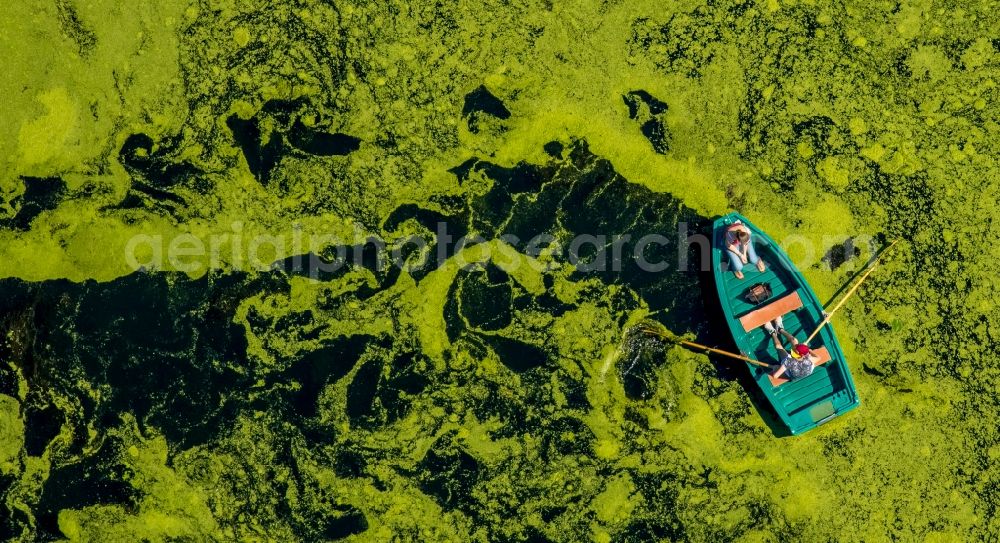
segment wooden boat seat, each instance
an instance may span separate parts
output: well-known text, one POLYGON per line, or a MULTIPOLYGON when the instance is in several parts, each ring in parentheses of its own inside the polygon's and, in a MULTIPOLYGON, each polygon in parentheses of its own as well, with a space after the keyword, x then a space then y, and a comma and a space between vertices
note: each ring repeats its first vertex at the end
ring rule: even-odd
MULTIPOLYGON (((819 362, 815 365, 823 365, 831 360, 831 355, 825 346, 810 350, 813 354, 819 357, 819 362)), ((791 380, 783 376, 776 378, 769 374, 768 376, 772 386, 776 387, 790 381, 791 380)))
POLYGON ((797 291, 795 291, 752 311, 743 316, 739 319, 745 331, 748 332, 754 329, 762 326, 778 317, 800 308, 804 306, 797 291))

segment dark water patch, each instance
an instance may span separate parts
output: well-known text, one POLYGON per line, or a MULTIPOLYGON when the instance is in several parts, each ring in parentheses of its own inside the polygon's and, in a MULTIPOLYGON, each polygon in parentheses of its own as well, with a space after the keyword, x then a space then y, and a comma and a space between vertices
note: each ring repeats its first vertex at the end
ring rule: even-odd
POLYGON ((310 418, 316 416, 318 398, 324 387, 342 378, 348 374, 369 345, 375 338, 367 335, 358 335, 344 338, 338 338, 327 342, 320 348, 305 354, 286 371, 279 380, 284 381, 289 380, 299 383, 300 388, 291 394, 290 403, 299 416, 310 418))
POLYGON ((710 253, 710 237, 690 238, 710 230, 710 222, 682 205, 669 194, 655 193, 626 181, 614 172, 606 161, 600 159, 574 186, 563 202, 566 207, 586 210, 585 213, 567 214, 561 224, 573 235, 609 233, 593 243, 595 254, 603 255, 604 262, 589 260, 586 250, 580 251, 582 259, 593 271, 577 268, 576 277, 596 276, 606 283, 626 285, 639 294, 654 311, 666 310, 662 318, 672 330, 689 330, 703 313, 700 300, 701 285, 696 271, 702 267, 702 259, 710 253), (644 269, 631 256, 641 244, 642 236, 658 234, 663 237, 642 246, 640 253, 648 264, 662 266, 661 272, 644 269), (633 235, 629 242, 622 242, 621 250, 616 252, 614 234, 625 233, 633 235))
POLYGON ((23 408, 23 413, 25 424, 24 449, 29 456, 41 457, 48 445, 60 432, 62 425, 66 422, 66 418, 62 411, 39 396, 36 388, 28 395, 23 408))
POLYGON ((292 127, 288 135, 288 141, 295 148, 308 154, 319 156, 329 156, 346 155, 360 148, 361 139, 356 137, 341 133, 328 133, 305 126, 301 121, 297 121, 292 127))
MULTIPOLYGON (((441 266, 454 252, 454 243, 468 235, 467 218, 469 213, 467 207, 461 209, 450 215, 438 211, 425 209, 415 204, 405 204, 392 211, 383 224, 383 229, 387 232, 395 232, 404 222, 412 220, 424 228, 428 234, 425 244, 428 250, 426 259, 421 266, 408 271, 412 278, 418 283, 430 273, 441 266)), ((466 245, 471 246, 473 242, 466 245)))
POLYGON ((520 340, 496 335, 483 335, 481 340, 494 351, 504 365, 516 373, 522 373, 546 365, 549 361, 549 356, 543 349, 520 340))
MULTIPOLYGON (((493 181, 492 187, 483 195, 466 202, 465 207, 448 214, 422 208, 414 204, 406 204, 393 211, 383 225, 386 230, 393 231, 406 220, 414 220, 434 236, 429 245, 429 258, 422 269, 410 272, 418 281, 454 254, 460 240, 464 240, 464 248, 473 245, 482 239, 494 238, 500 234, 501 226, 522 218, 514 214, 515 200, 519 194, 537 194, 545 181, 554 175, 555 170, 548 166, 539 166, 521 162, 510 169, 488 162, 471 159, 461 166, 452 170, 462 181, 472 170, 481 172, 493 181), (485 236, 478 240, 469 234, 469 224, 485 236), (448 238, 441 237, 442 233, 448 233, 448 238)), ((551 201, 551 209, 539 209, 538 216, 532 215, 524 222, 518 222, 525 227, 523 232, 525 244, 543 231, 530 229, 533 219, 542 219, 543 213, 554 211, 556 201, 551 201)))
POLYGON ((518 248, 526 251, 528 239, 541 232, 565 232, 567 239, 588 235, 598 238, 593 244, 581 244, 578 252, 583 264, 595 264, 590 258, 600 253, 607 259, 604 271, 578 272, 575 277, 594 276, 609 284, 623 284, 638 292, 653 310, 668 309, 667 317, 690 322, 701 312, 698 296, 700 288, 698 275, 690 270, 700 269, 702 256, 711 248, 707 238, 701 245, 686 247, 680 240, 709 229, 709 221, 686 208, 675 198, 667 194, 654 192, 627 181, 615 172, 608 161, 594 157, 581 141, 572 149, 570 158, 580 170, 571 174, 555 176, 542 184, 540 191, 529 199, 521 199, 513 205, 498 235, 515 235, 523 241, 518 248), (665 266, 661 273, 642 270, 627 251, 633 250, 643 236, 659 233, 664 238, 656 243, 648 243, 642 253, 648 262, 665 266), (613 237, 617 235, 629 235, 632 242, 623 245, 616 256, 613 237))
POLYGON ((800 157, 787 157, 786 165, 782 168, 784 175, 779 176, 781 185, 794 188, 800 174, 795 167, 795 162, 804 160, 814 168, 818 162, 826 157, 842 153, 846 150, 851 154, 859 153, 859 147, 854 143, 854 139, 846 129, 839 126, 828 116, 811 116, 793 123, 791 127, 791 141, 782 142, 789 147, 796 145, 806 144, 814 151, 810 157, 804 159, 800 157))
POLYGON ((481 171, 488 177, 494 181, 494 186, 498 186, 506 192, 513 195, 528 192, 538 192, 541 188, 544 181, 552 177, 552 170, 546 167, 520 162, 510 168, 503 167, 492 163, 483 161, 476 164, 476 170, 481 171))
POLYGON ((121 460, 125 447, 118 438, 108 438, 94 454, 81 458, 78 462, 53 468, 46 481, 35 514, 39 535, 43 539, 64 537, 59 529, 57 517, 60 511, 66 509, 79 509, 96 505, 119 505, 132 512, 136 510, 141 494, 128 481, 135 474, 121 460))
POLYGON ((375 419, 375 407, 374 403, 381 378, 383 365, 382 360, 373 358, 365 362, 357 371, 347 390, 346 412, 349 418, 353 423, 363 427, 371 427, 378 423, 375 419))
POLYGON ((352 507, 345 507, 341 506, 340 511, 333 510, 340 514, 331 514, 320 523, 320 534, 324 539, 335 540, 345 539, 350 536, 362 533, 368 529, 369 525, 366 517, 359 509, 352 507))
POLYGON ((564 150, 564 145, 557 141, 550 141, 543 146, 543 149, 547 154, 556 159, 563 159, 562 155, 564 150))
POLYGON ((365 473, 368 463, 366 456, 349 443, 336 452, 333 463, 333 468, 338 477, 347 478, 353 478, 360 477, 365 473))
POLYGON ((28 530, 32 523, 26 512, 13 506, 13 500, 8 499, 9 493, 14 487, 16 480, 13 476, 0 475, 0 541, 30 541, 28 530))
MULTIPOLYGON (((419 248, 413 244, 409 244, 392 253, 395 247, 387 246, 379 241, 362 244, 327 248, 323 254, 308 253, 300 255, 294 255, 274 263, 271 269, 278 269, 289 275, 294 275, 326 282, 338 279, 353 269, 361 268, 370 271, 375 277, 377 285, 362 284, 352 291, 351 298, 359 300, 364 300, 394 285, 399 279, 402 269, 399 263, 405 263, 419 248)), ((327 304, 324 309, 330 309, 327 304)))
POLYGON ((477 157, 472 157, 461 164, 446 171, 455 175, 460 185, 468 179, 468 175, 479 160, 477 157))
POLYGON ((668 107, 666 103, 659 100, 646 91, 641 90, 627 92, 623 97, 624 102, 628 108, 630 118, 634 120, 639 119, 641 104, 645 104, 649 114, 654 115, 658 115, 667 111, 668 107))
POLYGON ((12 218, 0 219, 0 228, 21 231, 29 230, 33 221, 43 212, 55 209, 62 200, 66 192, 67 187, 65 182, 59 177, 42 178, 22 176, 20 179, 24 186, 24 192, 12 201, 12 206, 18 210, 12 218))
POLYGON ((509 169, 487 162, 480 162, 475 167, 476 171, 480 171, 494 182, 491 189, 483 196, 473 200, 471 207, 473 226, 491 236, 496 236, 499 229, 512 215, 517 195, 525 193, 536 193, 541 190, 543 182, 553 176, 553 172, 550 168, 521 162, 509 169))
POLYGON ((456 509, 471 510, 474 506, 472 490, 479 480, 481 471, 478 461, 470 454, 461 448, 453 436, 447 435, 438 439, 417 466, 419 485, 422 491, 435 499, 444 510, 449 511, 456 509))
MULTIPOLYGON (((420 217, 426 228, 443 225, 447 232, 465 232, 464 224, 471 224, 488 239, 502 238, 523 253, 534 256, 547 244, 538 238, 539 234, 559 235, 561 239, 583 241, 574 248, 580 259, 572 280, 596 277, 606 284, 622 285, 639 296, 674 331, 699 331, 705 311, 701 296, 704 274, 698 273, 710 253, 710 221, 694 212, 669 194, 653 192, 643 186, 629 182, 613 170, 611 163, 592 154, 583 141, 573 143, 565 162, 548 166, 520 164, 510 169, 479 161, 465 167, 484 172, 494 183, 486 193, 470 197, 466 209, 450 214, 424 210, 412 204, 400 207, 391 215, 393 226, 410 217, 420 217), (634 257, 637 253, 658 270, 642 269, 634 257)), ((458 304, 451 293, 445 309, 449 337, 454 340, 465 326, 456 320, 458 304)), ((617 314, 627 310, 639 300, 623 295, 612 301, 617 314)), ((635 100, 659 112, 666 106, 650 96, 651 107, 637 94, 635 100)), ((454 248, 447 246, 438 252, 450 257, 454 248)), ((568 247, 563 246, 561 258, 565 261, 568 247)))
POLYGON ((496 331, 508 327, 513 320, 512 305, 513 289, 509 276, 501 269, 491 262, 482 269, 461 271, 457 279, 459 290, 457 294, 459 301, 459 314, 471 328, 483 331, 496 331))
POLYGON ((265 187, 269 182, 272 172, 281 159, 283 147, 281 136, 270 134, 264 141, 258 120, 254 119, 245 120, 234 114, 227 119, 226 123, 232 134, 237 145, 242 152, 252 175, 265 187))
POLYGON ((856 246, 853 238, 846 240, 843 244, 838 244, 829 249, 825 255, 820 259, 825 263, 833 270, 835 270, 848 261, 860 256, 861 252, 860 247, 856 246))
POLYGON ((251 173, 262 185, 267 185, 273 171, 286 151, 284 134, 289 130, 289 125, 295 114, 305 106, 305 100, 280 100, 276 99, 267 101, 256 115, 249 119, 243 119, 235 114, 228 117, 226 123, 232 134, 237 145, 242 151, 251 173), (265 118, 275 125, 268 133, 265 141, 261 127, 265 118))
POLYGON ((294 445, 289 444, 287 453, 288 465, 291 469, 293 476, 288 484, 300 498, 294 505, 284 500, 281 501, 282 516, 290 520, 293 529, 299 539, 304 541, 339 540, 366 531, 369 526, 366 516, 355 506, 343 503, 339 500, 335 489, 331 489, 328 484, 321 483, 310 470, 300 470, 301 459, 311 457, 311 452, 296 450, 294 445))
POLYGON ((543 506, 540 511, 540 515, 543 521, 548 523, 553 521, 559 516, 566 512, 568 508, 567 506, 543 506))
POLYGON ((121 201, 115 204, 101 207, 100 211, 104 212, 108 211, 123 210, 134 210, 146 208, 146 203, 142 197, 133 190, 129 190, 121 201))
POLYGON ((410 409, 413 397, 423 392, 432 382, 424 374, 430 366, 430 360, 423 354, 412 352, 406 352, 396 356, 391 363, 389 374, 379 388, 378 396, 381 404, 386 413, 385 419, 387 424, 391 424, 401 419, 407 415, 410 409))
POLYGON ((584 411, 588 411, 592 406, 587 397, 587 386, 585 382, 581 380, 568 380, 561 382, 562 392, 566 400, 566 408, 573 409, 584 411))
POLYGON ((883 378, 888 377, 888 374, 880 370, 865 363, 862 363, 862 368, 865 373, 873 376, 883 378))
POLYGON ((307 126, 300 117, 313 108, 305 99, 291 100, 269 100, 252 118, 244 119, 235 113, 227 118, 226 123, 237 146, 242 152, 252 175, 263 185, 268 185, 275 170, 286 155, 303 153, 314 156, 341 156, 349 154, 360 147, 361 139, 347 134, 326 132, 316 127, 307 126))
POLYGON ((92 381, 108 383, 113 393, 99 409, 105 413, 135 412, 141 423, 157 427, 170 442, 185 448, 210 440, 234 415, 233 406, 226 406, 227 390, 249 386, 250 377, 238 371, 245 361, 246 340, 242 329, 230 322, 232 314, 215 310, 206 316, 205 300, 214 298, 207 280, 176 280, 170 285, 160 276, 134 275, 123 279, 114 289, 92 288, 85 294, 81 303, 81 313, 90 317, 86 324, 77 323, 77 334, 81 344, 76 353, 81 366, 92 381), (199 332, 204 327, 210 337, 201 338, 199 332), (213 363, 220 357, 235 357, 223 360, 224 364, 213 363))
POLYGON ((459 299, 458 294, 461 283, 455 280, 450 286, 443 308, 443 316, 445 323, 445 331, 448 338, 451 343, 455 343, 466 328, 465 320, 461 316, 459 310, 459 299))
POLYGON ((130 136, 125 142, 119 152, 119 160, 132 177, 133 183, 131 188, 145 194, 159 202, 169 202, 185 205, 185 200, 169 189, 179 185, 191 187, 198 185, 195 181, 202 171, 187 161, 177 159, 179 138, 168 138, 156 143, 148 135, 139 133, 130 136))
MULTIPOLYGON (((513 312, 519 312, 527 310, 538 310, 556 318, 575 308, 575 306, 562 301, 553 293, 549 286, 548 290, 538 295, 523 293, 518 294, 512 301, 511 306, 513 312)), ((544 277, 552 277, 548 275, 544 277)))
POLYGON ((466 95, 462 111, 463 117, 476 112, 483 112, 501 119, 506 119, 510 117, 511 113, 505 106, 502 101, 489 91, 485 86, 482 85, 466 95))
POLYGON ((640 131, 650 142, 655 152, 659 154, 666 154, 670 150, 669 141, 670 133, 662 120, 658 119, 649 119, 640 126, 640 131))
MULTIPOLYGON (((230 397, 229 391, 249 386, 252 376, 246 373, 246 339, 244 329, 232 320, 240 302, 252 293, 282 290, 288 286, 270 276, 252 280, 240 274, 191 280, 182 275, 137 273, 106 283, 87 282, 78 284, 62 281, 28 284, 14 280, 0 281, 0 291, 20 299, 23 305, 5 308, 4 316, 30 313, 30 346, 15 359, 27 379, 31 396, 43 392, 78 407, 78 411, 61 414, 73 427, 74 447, 87 435, 86 426, 92 422, 98 431, 116 423, 121 412, 133 412, 142 426, 154 426, 174 446, 185 448, 211 440, 237 413, 239 401, 230 397), (108 388, 109 393, 95 398, 82 387, 108 388)), ((39 400, 37 416, 54 422, 61 419, 39 400)), ((49 438, 39 433, 32 450, 43 449, 49 438)))
POLYGON ((383 223, 382 228, 390 232, 396 231, 404 222, 412 220, 430 232, 437 232, 439 225, 446 224, 451 235, 458 237, 466 236, 467 231, 460 220, 456 221, 455 216, 432 210, 422 208, 416 204, 404 204, 392 211, 383 223))
POLYGON ((643 89, 629 92, 622 97, 628 109, 629 117, 640 124, 640 131, 650 142, 655 152, 665 154, 669 149, 670 132, 667 127, 665 115, 669 106, 664 102, 654 97, 643 89))
POLYGON ((470 131, 476 134, 479 130, 480 115, 487 115, 502 120, 508 119, 512 114, 505 106, 503 102, 488 90, 485 86, 482 85, 466 95, 462 111, 462 115, 467 118, 470 131))
POLYGON ((425 355, 414 352, 404 352, 393 354, 387 352, 383 355, 372 357, 360 367, 348 387, 346 411, 353 425, 364 428, 373 428, 392 423, 404 417, 409 411, 413 397, 423 392, 430 382, 424 373, 430 366, 430 362, 425 355))

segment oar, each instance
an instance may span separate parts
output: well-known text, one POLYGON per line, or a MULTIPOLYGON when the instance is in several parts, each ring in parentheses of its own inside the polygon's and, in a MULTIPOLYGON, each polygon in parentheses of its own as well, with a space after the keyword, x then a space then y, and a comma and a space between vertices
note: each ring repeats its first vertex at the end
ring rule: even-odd
POLYGON ((685 340, 675 336, 664 328, 659 326, 654 329, 647 323, 643 323, 637 327, 644 333, 664 339, 670 342, 680 344, 685 346, 744 361, 758 366, 767 368, 773 366, 748 357, 685 340))
POLYGON ((829 323, 833 316, 859 288, 862 284, 880 264, 882 257, 898 242, 898 238, 882 251, 871 265, 867 272, 865 272, 855 284, 835 306, 830 312, 826 312, 825 316, 823 320, 806 340, 805 343, 808 344, 821 330, 825 325, 829 323))

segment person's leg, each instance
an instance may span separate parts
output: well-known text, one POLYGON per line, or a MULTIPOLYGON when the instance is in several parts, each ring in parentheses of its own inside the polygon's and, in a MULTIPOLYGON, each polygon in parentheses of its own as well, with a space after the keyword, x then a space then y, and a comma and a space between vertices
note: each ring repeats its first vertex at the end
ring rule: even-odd
POLYGON ((756 251, 753 243, 751 239, 747 244, 747 256, 748 262, 755 265, 760 272, 766 271, 766 267, 764 263, 759 257, 756 252, 756 251))
MULTIPOLYGON (((779 354, 785 350, 781 342, 779 335, 774 330, 770 334, 773 341, 775 347, 779 354)), ((779 359, 780 361, 780 356, 779 359)))
POLYGON ((734 272, 737 278, 742 279, 744 278, 742 271, 744 265, 739 255, 728 249, 727 252, 729 259, 730 270, 734 272))
POLYGON ((790 341, 793 346, 797 344, 798 340, 791 334, 784 329, 782 316, 778 316, 771 322, 773 323, 772 328, 775 332, 780 334, 784 337, 790 341))
MULTIPOLYGON (((777 370, 773 373, 771 375, 776 378, 781 377, 785 371, 785 366, 780 361, 784 360, 788 355, 787 351, 780 347, 778 349, 779 362, 779 366, 777 370)), ((774 340, 777 342, 777 338, 774 340)))

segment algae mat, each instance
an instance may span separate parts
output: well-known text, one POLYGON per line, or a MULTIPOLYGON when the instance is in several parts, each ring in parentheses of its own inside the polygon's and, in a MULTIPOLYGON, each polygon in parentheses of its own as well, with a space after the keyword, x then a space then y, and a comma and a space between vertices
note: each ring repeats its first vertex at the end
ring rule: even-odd
POLYGON ((1000 449, 995 272, 1000 249, 994 238, 1000 36, 994 3, 908 1, 825 3, 811 1, 609 2, 155 2, 53 0, 8 3, 1 7, 0 51, 5 62, 0 113, 0 539, 96 541, 959 541, 996 539, 1000 449), (729 209, 738 209, 782 242, 824 300, 863 266, 872 248, 899 237, 893 256, 834 320, 864 402, 861 409, 802 437, 775 435, 772 417, 744 384, 740 366, 649 342, 621 343, 627 327, 648 316, 706 343, 722 342, 698 245, 684 242, 729 209), (614 252, 624 234, 662 237, 645 252, 614 252), (580 239, 577 257, 552 247, 580 239), (660 272, 643 269, 642 258, 665 264, 660 272), (387 266, 379 242, 396 248, 387 266))

